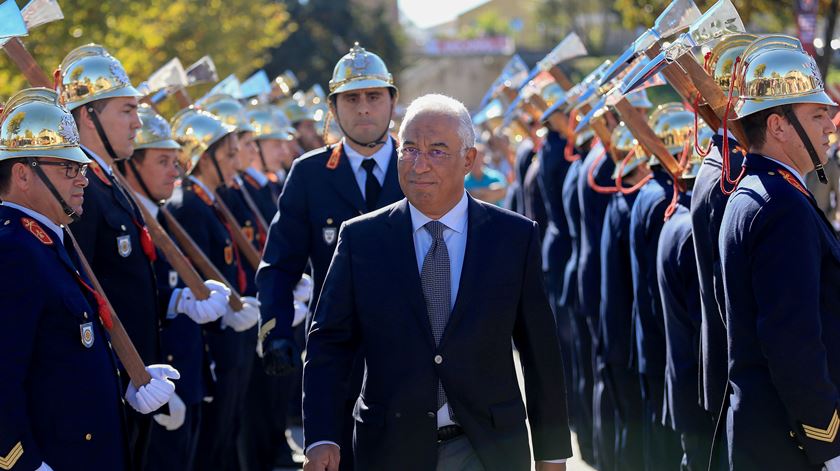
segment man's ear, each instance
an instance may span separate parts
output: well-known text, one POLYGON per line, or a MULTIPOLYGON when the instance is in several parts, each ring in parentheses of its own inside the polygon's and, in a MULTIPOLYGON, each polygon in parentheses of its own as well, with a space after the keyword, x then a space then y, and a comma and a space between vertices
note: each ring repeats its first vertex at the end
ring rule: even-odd
POLYGON ((465 160, 464 175, 468 174, 472 169, 474 164, 479 164, 476 162, 477 150, 474 146, 466 150, 465 156, 465 160))
POLYGON ((773 113, 768 116, 766 122, 766 137, 784 143, 788 141, 790 132, 792 127, 788 121, 779 114, 773 113))
POLYGON ((25 162, 20 162, 13 165, 11 171, 12 186, 16 186, 23 190, 29 190, 33 183, 34 173, 29 168, 29 164, 25 162))

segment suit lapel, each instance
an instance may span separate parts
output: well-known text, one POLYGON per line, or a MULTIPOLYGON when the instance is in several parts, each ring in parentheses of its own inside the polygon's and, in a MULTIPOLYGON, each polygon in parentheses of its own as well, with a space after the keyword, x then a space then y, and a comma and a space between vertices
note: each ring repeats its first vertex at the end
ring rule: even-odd
POLYGON ((488 218, 487 210, 468 195, 468 219, 467 240, 458 291, 454 307, 441 339, 441 345, 445 342, 456 324, 462 318, 476 287, 479 270, 478 265, 481 259, 481 254, 489 252, 485 249, 486 238, 490 232, 482 229, 488 218))
POLYGON ((435 344, 422 291, 421 283, 417 265, 413 237, 413 230, 407 200, 403 199, 391 209, 388 220, 394 235, 386 238, 388 242, 389 253, 393 254, 396 265, 395 279, 402 280, 401 284, 408 290, 407 297, 412 312, 418 322, 428 342, 434 346, 435 344))
POLYGON ((347 156, 342 146, 340 159, 336 168, 328 172, 329 176, 329 180, 341 197, 361 214, 365 212, 366 208, 363 197, 357 183, 347 156))

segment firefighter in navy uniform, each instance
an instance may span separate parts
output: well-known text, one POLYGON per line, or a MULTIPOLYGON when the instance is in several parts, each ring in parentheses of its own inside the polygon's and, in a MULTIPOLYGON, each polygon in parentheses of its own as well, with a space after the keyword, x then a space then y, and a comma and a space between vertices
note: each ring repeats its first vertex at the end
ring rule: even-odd
MULTIPOLYGON (((235 172, 238 142, 234 127, 226 124, 213 114, 192 107, 179 111, 172 121, 173 135, 182 148, 181 158, 188 175, 167 205, 175 217, 203 252, 238 293, 246 292, 248 284, 242 264, 247 263, 240 255, 229 227, 214 205, 216 189, 231 182, 235 172)), ((243 296, 243 309, 239 311, 228 309, 214 329, 207 329, 205 335, 213 362, 213 373, 216 383, 212 402, 204 402, 195 467, 198 470, 227 470, 237 468, 236 439, 240 425, 240 416, 248 379, 242 375, 252 364, 253 351, 245 351, 241 345, 257 335, 254 327, 259 321, 258 301, 254 297, 243 296)))
POLYGON ((164 405, 174 393, 175 385, 166 378, 178 379, 178 372, 165 364, 146 367, 153 379, 139 390, 130 385, 124 393, 105 326, 113 322, 108 310, 101 310, 89 279, 81 270, 79 257, 63 226, 83 214, 83 194, 88 181, 85 175, 91 161, 79 148, 79 136, 70 112, 58 104, 56 92, 46 89, 27 89, 10 98, 0 119, 0 256, 3 260, 0 292, 4 305, 0 318, 10 334, 0 345, 0 371, 5 385, 0 390, 0 469, 45 471, 71 469, 131 470, 122 396, 138 413, 149 414, 164 405))
POLYGON ((751 148, 745 157, 745 173, 730 197, 723 216, 720 238, 728 345, 730 393, 726 421, 730 469, 734 471, 761 469, 807 470, 840 469, 840 418, 838 411, 840 404, 840 320, 837 309, 840 300, 840 244, 831 226, 805 186, 804 175, 815 169, 823 182, 830 134, 837 131, 829 116, 829 107, 837 106, 825 92, 816 63, 796 39, 773 34, 754 41, 743 53, 743 62, 736 79, 741 93, 733 109, 745 130, 751 148))
MULTIPOLYGON (((204 397, 211 395, 212 386, 209 371, 210 358, 206 352, 202 324, 212 323, 226 313, 230 289, 219 281, 209 280, 204 283, 211 292, 206 300, 198 300, 163 256, 158 256, 155 266, 160 292, 171 292, 161 332, 162 355, 180 371, 181 377, 178 383, 178 393, 170 400, 168 412, 154 415, 155 423, 152 427, 145 469, 151 471, 192 469, 201 419, 201 405, 204 397)), ((169 123, 146 104, 141 104, 137 109, 143 125, 135 137, 134 153, 127 164, 128 170, 127 179, 137 201, 167 229, 166 220, 159 215, 159 206, 172 195, 176 180, 180 175, 178 160, 180 145, 172 139, 169 123)))
MULTIPOLYGON (((311 263, 314 290, 313 299, 317 297, 335 248, 339 227, 346 220, 404 198, 398 182, 397 169, 396 142, 387 134, 398 92, 384 63, 378 56, 356 45, 336 65, 330 85, 330 110, 345 136, 340 142, 305 154, 294 162, 279 201, 279 213, 272 223, 257 280, 264 319, 262 333, 265 369, 270 374, 288 374, 300 365, 300 353, 294 344, 292 322, 294 314, 293 292, 307 265, 311 263)), ((357 395, 355 390, 348 397, 347 422, 344 450, 351 449, 352 420, 350 411, 357 395)), ((343 460, 342 468, 352 465, 352 460, 343 460)))
MULTIPOLYGON (((79 131, 82 149, 91 160, 92 175, 84 201, 84 217, 72 224, 72 229, 84 254, 127 330, 144 362, 149 363, 161 361, 159 329, 169 297, 158 292, 153 263, 158 256, 141 214, 128 195, 129 189, 123 188, 113 177, 114 165, 132 155, 134 136, 141 124, 136 111, 140 94, 131 84, 120 62, 99 45, 89 44, 73 49, 60 64, 58 87, 61 101, 72 113, 79 131)), ((128 412, 129 438, 135 467, 142 468, 152 421, 150 417, 128 412)))

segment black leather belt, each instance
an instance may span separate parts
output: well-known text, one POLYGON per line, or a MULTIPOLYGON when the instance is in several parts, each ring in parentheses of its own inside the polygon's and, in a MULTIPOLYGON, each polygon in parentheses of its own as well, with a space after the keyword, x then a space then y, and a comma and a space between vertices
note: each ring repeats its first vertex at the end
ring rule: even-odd
POLYGON ((447 425, 437 429, 437 439, 438 443, 446 442, 458 437, 464 434, 463 428, 458 425, 447 425))

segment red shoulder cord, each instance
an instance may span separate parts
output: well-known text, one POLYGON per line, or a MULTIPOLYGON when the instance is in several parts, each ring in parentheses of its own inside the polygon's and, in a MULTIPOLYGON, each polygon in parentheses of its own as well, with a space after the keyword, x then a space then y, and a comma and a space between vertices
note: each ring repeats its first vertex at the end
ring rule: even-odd
POLYGON ((576 109, 569 114, 568 125, 566 134, 568 138, 564 151, 564 157, 567 162, 573 162, 580 159, 580 155, 575 153, 574 145, 576 135, 574 131, 576 118, 578 114, 578 110, 576 109))
POLYGON ((737 76, 738 66, 741 60, 740 55, 735 60, 730 81, 730 85, 727 104, 724 114, 722 126, 723 126, 722 145, 722 158, 723 162, 722 169, 722 175, 720 181, 720 188, 723 194, 727 196, 733 192, 744 175, 746 169, 742 166, 741 171, 735 179, 731 179, 729 172, 730 158, 730 152, 728 138, 728 128, 727 124, 732 105, 733 94, 732 93, 737 76), (732 185, 732 189, 727 189, 726 184, 732 185))
POLYGON ((637 191, 648 182, 652 178, 652 174, 647 175, 634 185, 630 187, 623 187, 622 180, 622 173, 627 164, 635 155, 636 149, 634 148, 629 152, 621 162, 619 162, 616 180, 616 187, 622 194, 627 195, 631 194, 637 191))
MULTIPOLYGON (((678 183, 678 179, 676 176, 672 176, 673 180, 673 192, 672 199, 669 205, 666 209, 664 216, 665 221, 669 220, 676 210, 678 204, 680 188, 678 183)), ((690 139, 685 142, 684 148, 679 161, 679 168, 685 170, 687 167, 689 151, 692 148, 690 139)), ((696 137, 694 141, 696 147, 696 137)))
POLYGON ((588 184, 593 191, 600 194, 615 194, 618 190, 617 186, 607 187, 598 185, 595 181, 594 174, 595 169, 603 159, 606 155, 607 151, 605 145, 602 152, 598 157, 597 156, 594 160, 588 170, 587 181, 588 179, 588 184))

